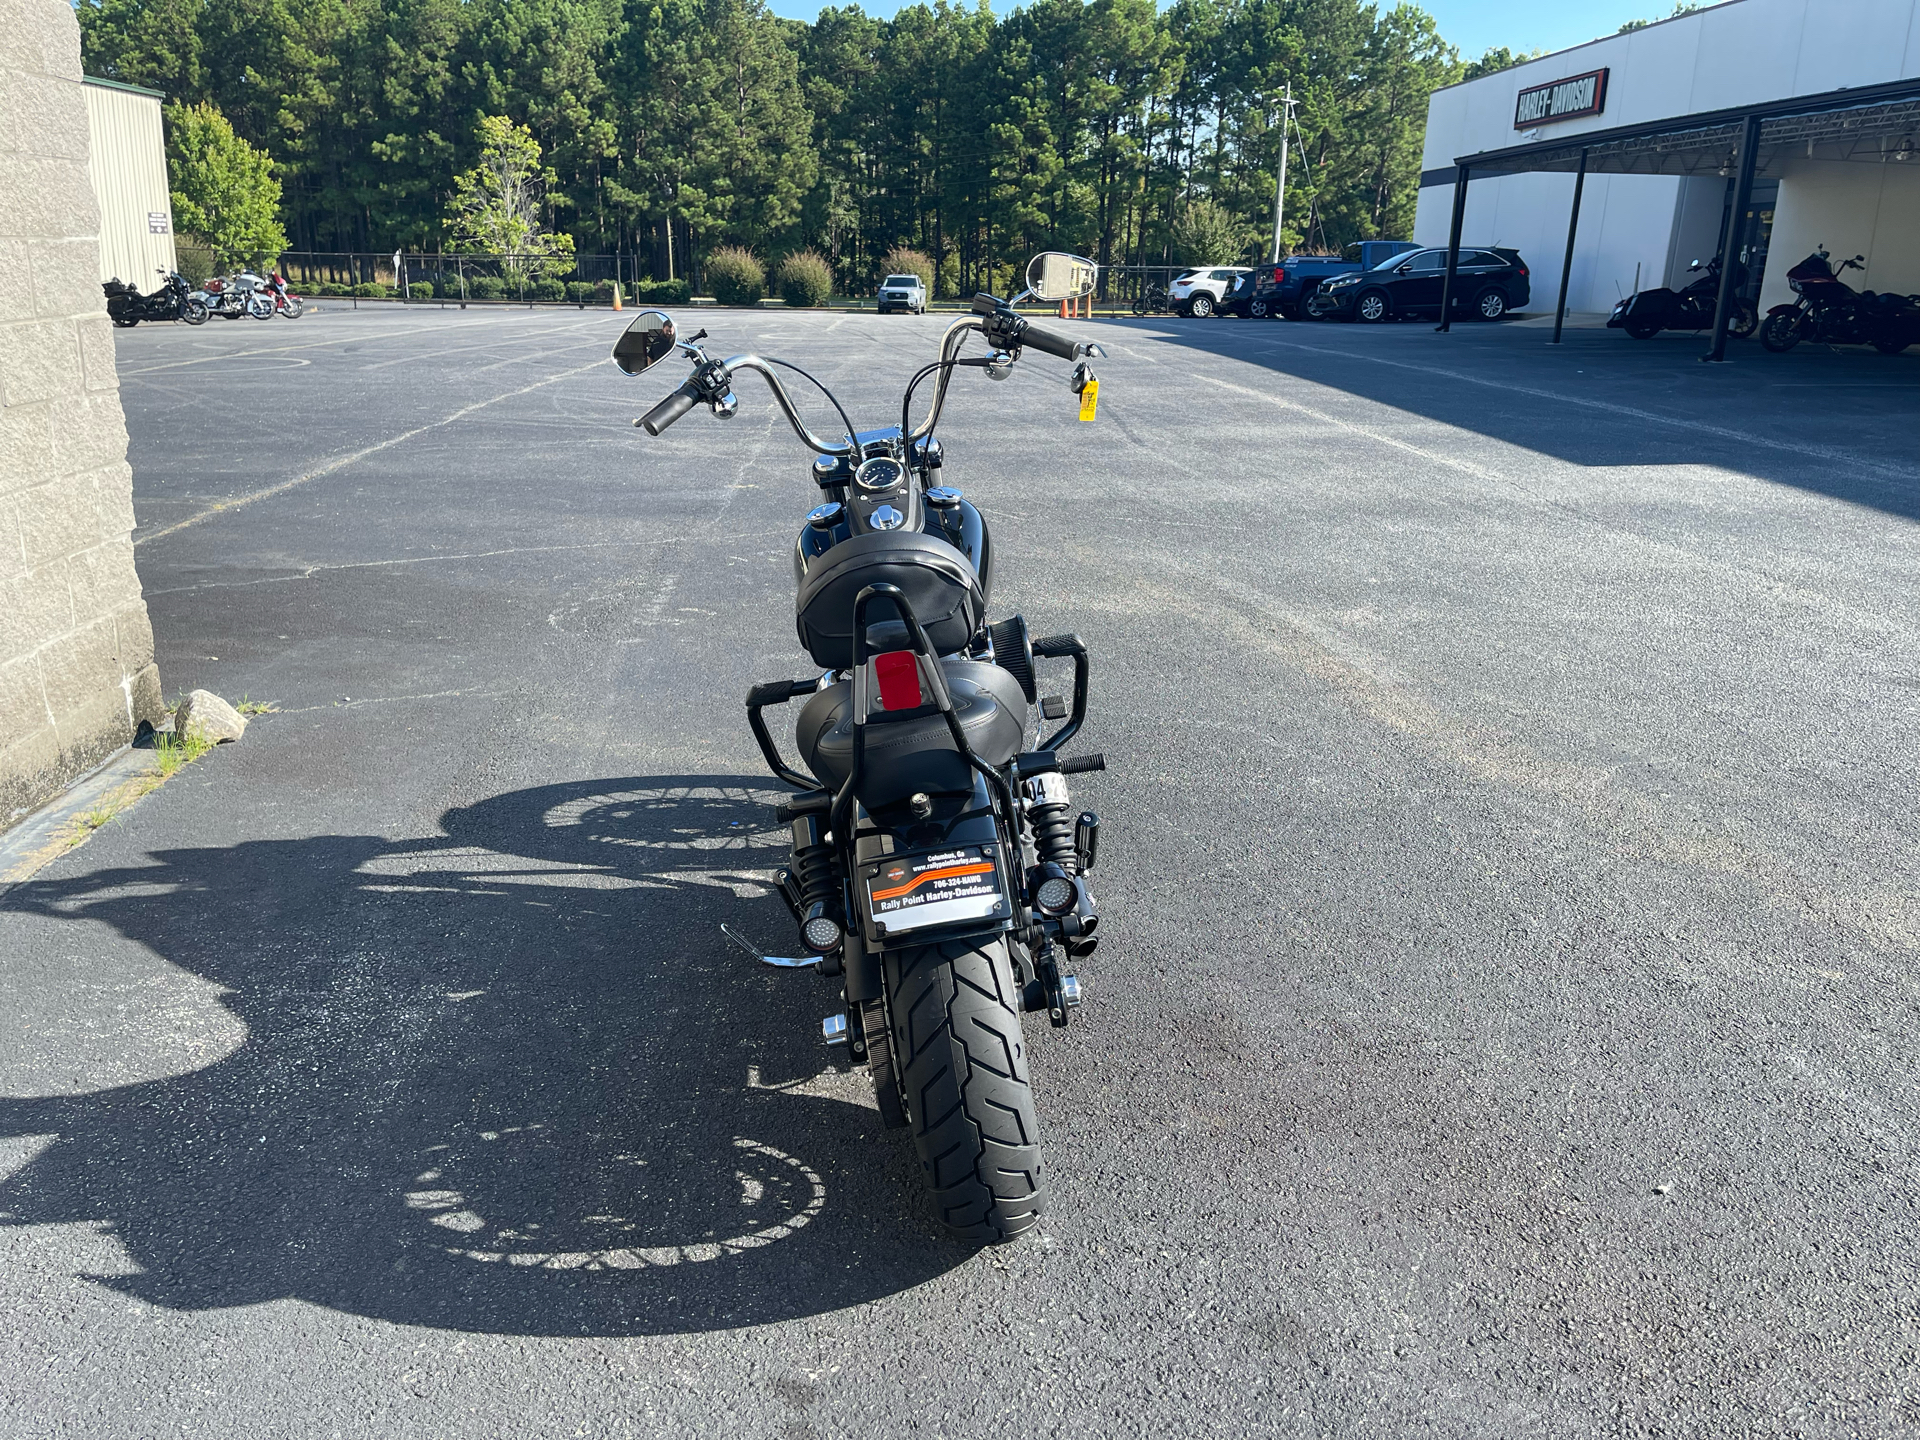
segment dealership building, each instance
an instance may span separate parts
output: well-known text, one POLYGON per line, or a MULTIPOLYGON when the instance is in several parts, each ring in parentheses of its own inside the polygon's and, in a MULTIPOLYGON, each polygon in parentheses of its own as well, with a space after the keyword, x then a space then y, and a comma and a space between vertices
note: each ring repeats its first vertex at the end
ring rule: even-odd
POLYGON ((1765 307, 1792 298, 1783 274, 1821 245, 1839 259, 1863 254, 1866 270, 1847 274, 1850 284, 1881 291, 1920 292, 1920 0, 1734 0, 1569 49, 1434 93, 1430 101, 1415 237, 1421 243, 1514 246, 1530 266, 1533 311, 1552 310, 1566 269, 1568 310, 1605 311, 1637 288, 1686 284, 1688 263, 1720 253, 1732 218, 1731 253, 1747 267, 1745 294, 1765 307), (1564 265, 1572 225, 1571 265, 1564 265))

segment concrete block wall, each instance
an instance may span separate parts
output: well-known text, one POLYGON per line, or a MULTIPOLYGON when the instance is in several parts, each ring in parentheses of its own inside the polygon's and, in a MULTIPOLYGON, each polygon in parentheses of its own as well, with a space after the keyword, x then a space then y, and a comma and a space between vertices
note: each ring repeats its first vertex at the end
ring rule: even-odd
POLYGON ((114 338, 97 280, 99 215, 87 174, 89 130, 81 83, 79 30, 68 0, 0 0, 0 297, 0 524, 0 830, 132 739, 141 720, 156 721, 164 714, 150 625, 134 563, 131 474, 115 369, 114 338))

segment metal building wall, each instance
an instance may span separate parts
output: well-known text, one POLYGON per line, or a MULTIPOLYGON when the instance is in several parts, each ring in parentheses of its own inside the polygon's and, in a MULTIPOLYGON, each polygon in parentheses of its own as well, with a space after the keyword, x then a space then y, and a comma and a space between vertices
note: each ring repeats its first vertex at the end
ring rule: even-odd
POLYGON ((89 79, 83 85, 91 137, 88 173, 100 212, 99 279, 117 277, 150 292, 158 281, 157 270, 177 267, 159 96, 89 79))

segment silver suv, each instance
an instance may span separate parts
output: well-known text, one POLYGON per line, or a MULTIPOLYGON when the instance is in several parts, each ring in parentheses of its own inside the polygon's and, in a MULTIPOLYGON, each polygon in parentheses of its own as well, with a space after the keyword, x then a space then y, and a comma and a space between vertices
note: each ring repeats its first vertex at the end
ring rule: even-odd
POLYGON ((927 298, 926 290, 919 276, 912 274, 888 275, 879 290, 877 309, 883 315, 897 309, 913 314, 925 314, 927 298))

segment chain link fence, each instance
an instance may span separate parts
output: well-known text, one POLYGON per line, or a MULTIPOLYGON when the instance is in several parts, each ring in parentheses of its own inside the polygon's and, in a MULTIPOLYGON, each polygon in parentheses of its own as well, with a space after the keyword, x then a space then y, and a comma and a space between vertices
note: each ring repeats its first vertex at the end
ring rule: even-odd
POLYGON ((686 280, 660 281, 635 273, 640 267, 633 255, 613 254, 568 256, 405 252, 288 252, 279 255, 275 266, 298 292, 307 295, 461 304, 473 302, 611 304, 616 284, 627 301, 643 303, 685 303, 691 296, 686 280))
MULTIPOLYGON (((617 284, 626 304, 685 305, 691 301, 691 287, 685 279, 656 281, 638 256, 618 253, 570 256, 409 252, 324 252, 290 251, 280 255, 274 265, 303 296, 402 300, 411 303, 610 304, 617 284)), ((1101 266, 1093 306, 1096 313, 1150 312, 1164 305, 1166 292, 1176 278, 1196 268, 1190 265, 1141 264, 1101 266)), ((964 309, 970 296, 941 304, 964 309)), ((210 256, 203 267, 211 273, 210 256)))

